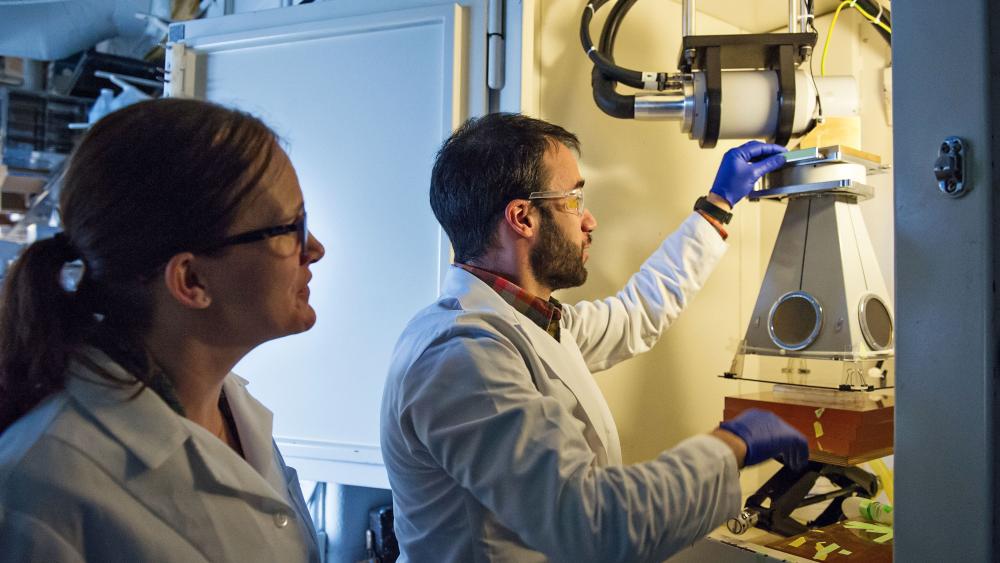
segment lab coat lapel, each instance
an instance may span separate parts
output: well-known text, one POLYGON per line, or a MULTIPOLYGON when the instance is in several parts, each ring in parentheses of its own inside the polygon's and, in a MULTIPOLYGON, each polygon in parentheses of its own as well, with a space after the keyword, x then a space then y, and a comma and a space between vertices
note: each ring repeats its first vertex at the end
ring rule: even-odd
MULTIPOLYGON (((121 445, 111 444, 107 447, 93 446, 102 454, 90 458, 150 511, 176 528, 180 535, 189 539, 203 551, 207 560, 214 561, 224 560, 226 556, 217 526, 204 503, 204 496, 192 490, 192 481, 197 482, 193 472, 190 480, 164 477, 164 472, 175 474, 178 469, 192 471, 185 457, 184 449, 192 445, 190 432, 179 417, 150 389, 144 389, 136 395, 137 385, 123 387, 114 385, 79 362, 70 364, 67 391, 74 401, 106 431, 109 441, 116 441, 121 445)), ((124 381, 132 377, 103 354, 90 349, 87 354, 91 360, 110 374, 124 381)), ((69 443, 85 443, 89 440, 83 427, 58 429, 59 435, 69 443)))
MULTIPOLYGON (((278 491, 287 486, 286 477, 270 464, 270 472, 277 487, 246 463, 230 448, 202 427, 178 415, 150 389, 146 388, 136 395, 139 385, 123 386, 109 385, 108 380, 96 374, 84 363, 74 362, 69 370, 73 375, 67 385, 67 392, 140 462, 142 468, 131 464, 126 455, 120 460, 99 460, 112 475, 122 475, 125 485, 159 514, 169 514, 182 508, 196 511, 190 521, 197 522, 204 516, 202 524, 209 530, 214 528, 203 509, 198 512, 195 499, 167 498, 182 496, 195 497, 190 490, 165 492, 171 487, 185 484, 156 478, 156 470, 178 455, 188 455, 195 488, 211 491, 221 487, 229 493, 254 500, 264 510, 272 512, 280 508, 287 511, 292 509, 278 491), (150 495, 149 487, 165 491, 163 495, 150 495)), ((123 382, 134 378, 100 351, 89 348, 86 353, 89 360, 123 382)), ((271 452, 269 435, 265 452, 271 452)), ((164 518, 170 522, 176 518, 164 518)))
POLYGON ((595 453, 607 463, 620 464, 621 456, 617 435, 608 407, 572 338, 564 338, 563 342, 558 341, 508 304, 491 288, 472 274, 453 265, 447 272, 442 292, 443 296, 457 298, 463 309, 468 311, 485 310, 505 315, 531 343, 534 351, 550 371, 550 376, 562 381, 578 401, 586 418, 583 422, 593 427, 599 444, 590 444, 603 450, 595 453))
POLYGON ((518 325, 532 343, 538 355, 550 370, 552 376, 562 381, 578 400, 604 450, 606 464, 617 465, 621 463, 621 456, 616 427, 606 402, 571 335, 567 333, 561 334, 561 341, 557 341, 545 331, 526 318, 518 325))
POLYGON ((273 448, 272 431, 273 413, 246 391, 247 380, 231 373, 224 382, 224 390, 235 420, 240 440, 246 460, 276 491, 281 492, 286 486, 286 479, 278 465, 273 448))
POLYGON ((224 383, 224 390, 235 420, 246 460, 283 499, 290 499, 295 512, 312 538, 316 536, 311 515, 304 503, 296 471, 280 461, 278 449, 273 439, 273 413, 246 391, 248 381, 231 373, 224 383))

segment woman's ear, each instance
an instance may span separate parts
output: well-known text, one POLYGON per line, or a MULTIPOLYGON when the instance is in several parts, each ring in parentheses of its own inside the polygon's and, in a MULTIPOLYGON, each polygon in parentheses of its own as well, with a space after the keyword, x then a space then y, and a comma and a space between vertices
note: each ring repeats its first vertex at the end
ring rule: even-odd
POLYGON ((193 309, 205 309, 212 303, 205 281, 205 277, 199 273, 196 267, 197 262, 195 256, 189 252, 184 252, 175 255, 167 262, 164 272, 164 283, 169 294, 182 306, 193 309))
POLYGON ((540 218, 535 211, 534 207, 530 201, 522 199, 516 199, 509 202, 504 211, 504 220, 507 226, 516 234, 524 238, 532 238, 537 234, 540 218))

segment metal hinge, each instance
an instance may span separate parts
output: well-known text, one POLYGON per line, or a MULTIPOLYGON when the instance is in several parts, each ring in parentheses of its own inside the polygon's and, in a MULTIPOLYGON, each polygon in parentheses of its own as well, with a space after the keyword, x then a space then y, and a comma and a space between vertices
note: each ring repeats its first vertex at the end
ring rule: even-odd
POLYGON ((487 85, 490 90, 501 90, 505 83, 505 50, 504 27, 504 16, 505 0, 488 0, 487 27, 487 85))

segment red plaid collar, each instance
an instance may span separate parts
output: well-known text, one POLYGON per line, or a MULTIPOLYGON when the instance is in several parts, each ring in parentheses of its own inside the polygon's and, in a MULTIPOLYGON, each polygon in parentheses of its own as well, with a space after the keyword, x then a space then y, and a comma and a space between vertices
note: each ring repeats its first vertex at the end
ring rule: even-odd
POLYGON ((488 285, 507 303, 551 335, 558 341, 560 337, 560 322, 562 315, 562 304, 554 298, 546 300, 531 294, 512 282, 494 273, 467 264, 455 263, 454 265, 469 272, 488 285))

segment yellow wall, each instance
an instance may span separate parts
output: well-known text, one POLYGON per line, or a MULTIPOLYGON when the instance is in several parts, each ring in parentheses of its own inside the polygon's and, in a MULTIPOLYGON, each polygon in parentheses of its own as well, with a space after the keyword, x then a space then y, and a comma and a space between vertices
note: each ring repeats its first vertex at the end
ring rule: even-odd
MULTIPOLYGON (((661 240, 687 216, 695 199, 708 191, 724 151, 740 143, 721 141, 716 149, 706 150, 680 132, 678 123, 617 120, 602 114, 593 103, 590 82, 591 64, 581 50, 578 34, 582 2, 567 0, 537 0, 533 60, 536 69, 528 83, 525 111, 561 125, 578 134, 582 143, 581 170, 587 181, 587 204, 598 220, 589 266, 590 278, 584 287, 562 292, 558 297, 567 301, 598 298, 616 292, 661 240)), ((652 352, 597 375, 598 383, 608 399, 619 427, 627 463, 648 459, 686 437, 712 429, 721 420, 724 396, 753 392, 766 386, 718 379, 718 375, 727 369, 746 328, 783 210, 783 205, 739 204, 729 230, 731 248, 704 290, 652 352)), ((881 114, 881 68, 887 63, 882 41, 872 33, 859 34, 860 17, 842 13, 827 66, 829 74, 860 73, 865 110, 864 149, 890 157, 891 139, 884 121, 869 127, 881 114), (879 79, 874 83, 869 79, 877 71, 879 79)), ((680 7, 677 3, 648 1, 636 3, 620 31, 615 59, 626 66, 647 70, 674 71, 680 44, 680 7)), ((864 208, 885 273, 891 285, 891 198, 883 193, 864 208)), ((703 34, 740 33, 740 28, 699 14, 696 30, 703 34)), ((609 8, 600 11, 591 31, 596 36, 609 8)), ((888 176, 871 183, 882 189, 892 181, 888 176)), ((823 19, 816 24, 825 39, 823 19)))

